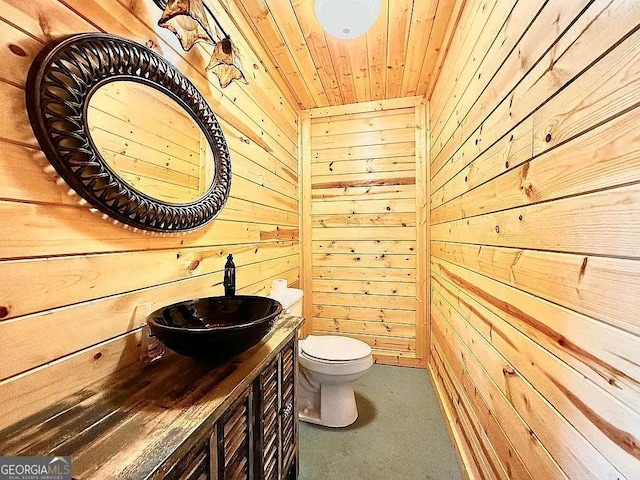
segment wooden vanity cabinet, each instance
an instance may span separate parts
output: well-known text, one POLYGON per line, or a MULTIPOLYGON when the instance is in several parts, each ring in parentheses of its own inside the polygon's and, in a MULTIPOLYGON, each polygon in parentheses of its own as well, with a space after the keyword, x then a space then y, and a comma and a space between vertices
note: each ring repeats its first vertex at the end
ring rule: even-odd
POLYGON ((274 360, 261 373, 254 384, 257 430, 254 471, 256 479, 275 480, 282 479, 297 478, 297 430, 295 397, 297 366, 297 346, 295 340, 285 346, 274 360))
POLYGON ((290 480, 298 477, 298 431, 296 418, 297 352, 297 333, 304 320, 299 317, 282 314, 259 345, 215 366, 167 351, 158 362, 148 365, 133 364, 122 369, 107 380, 101 380, 53 405, 49 405, 40 412, 0 432, 0 451, 5 455, 38 456, 68 456, 72 458, 72 476, 79 480, 126 479, 167 480, 290 480))
POLYGON ((296 410, 297 338, 287 343, 217 420, 207 441, 195 444, 190 453, 171 466, 162 469, 166 474, 164 479, 197 480, 281 480, 296 479, 298 474, 298 459, 296 410))

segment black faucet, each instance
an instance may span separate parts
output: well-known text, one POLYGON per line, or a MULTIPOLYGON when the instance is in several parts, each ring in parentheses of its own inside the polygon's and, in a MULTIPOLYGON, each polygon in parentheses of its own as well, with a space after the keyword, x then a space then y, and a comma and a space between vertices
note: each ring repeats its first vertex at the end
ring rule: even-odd
POLYGON ((224 278, 224 284, 225 296, 235 296, 235 286, 236 282, 235 269, 235 265, 233 261, 233 255, 229 254, 225 265, 224 278))

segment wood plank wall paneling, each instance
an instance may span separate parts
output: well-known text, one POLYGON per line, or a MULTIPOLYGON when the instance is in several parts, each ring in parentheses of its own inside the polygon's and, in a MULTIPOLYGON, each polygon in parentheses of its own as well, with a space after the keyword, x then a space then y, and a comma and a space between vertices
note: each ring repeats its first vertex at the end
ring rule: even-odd
POLYGON ((156 26, 161 11, 148 0, 37 0, 33 1, 1 0, 0 29, 3 38, 0 65, 0 99, 6 112, 0 121, 0 217, 4 226, 0 235, 0 275, 4 281, 0 294, 0 350, 3 359, 0 371, 1 429, 34 413, 101 378, 107 386, 111 373, 140 359, 141 329, 149 312, 161 306, 189 298, 222 294, 222 273, 227 253, 235 254, 239 292, 266 294, 274 278, 285 278, 292 284, 299 280, 297 141, 297 112, 267 70, 274 70, 250 29, 239 30, 240 14, 230 20, 225 2, 209 1, 238 45, 251 83, 247 86, 235 84, 222 91, 216 78, 204 72, 209 54, 200 46, 185 54, 173 34, 156 26), (231 151, 233 176, 231 198, 219 218, 204 228, 186 235, 159 235, 133 231, 89 211, 53 172, 32 134, 24 104, 24 83, 32 59, 47 42, 72 33, 101 30, 129 38, 153 48, 183 71, 207 99, 219 117, 231 151))
POLYGON ((429 351, 427 324, 428 296, 428 262, 426 237, 428 214, 426 104, 420 96, 403 99, 307 110, 301 113, 302 143, 301 187, 302 195, 301 211, 303 239, 302 253, 306 316, 313 319, 305 333, 344 334, 363 340, 372 345, 376 362, 405 365, 424 366, 429 351))
POLYGON ((640 477, 640 325, 637 314, 640 296, 639 214, 640 196, 640 4, 632 0, 471 1, 465 6, 430 102, 431 271, 432 333, 430 370, 470 478, 511 478, 634 479, 640 477))

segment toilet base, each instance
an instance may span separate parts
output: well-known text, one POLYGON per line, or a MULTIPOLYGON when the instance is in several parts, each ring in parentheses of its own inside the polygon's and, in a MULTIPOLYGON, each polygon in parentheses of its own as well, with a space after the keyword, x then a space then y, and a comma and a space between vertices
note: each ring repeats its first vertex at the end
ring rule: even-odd
POLYGON ((358 415, 354 392, 352 383, 345 383, 341 384, 325 384, 321 385, 321 420, 323 425, 330 427, 345 427, 354 423, 357 419, 358 415))
POLYGON ((349 382, 334 384, 321 384, 319 388, 305 385, 312 388, 305 388, 304 382, 300 382, 299 420, 328 427, 337 428, 349 426, 357 420, 358 414, 353 387, 353 383, 349 382))

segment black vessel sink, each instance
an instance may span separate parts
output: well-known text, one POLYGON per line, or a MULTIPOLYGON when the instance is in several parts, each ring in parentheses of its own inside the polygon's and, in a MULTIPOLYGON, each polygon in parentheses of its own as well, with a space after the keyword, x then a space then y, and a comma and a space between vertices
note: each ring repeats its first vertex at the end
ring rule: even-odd
POLYGON ((182 355, 216 361, 222 361, 255 345, 264 337, 282 311, 282 306, 278 301, 264 297, 239 295, 202 298, 182 302, 158 309, 147 317, 147 322, 154 335, 167 347, 182 355))

